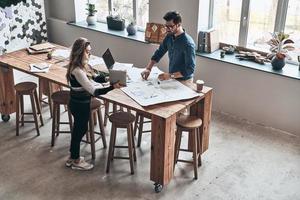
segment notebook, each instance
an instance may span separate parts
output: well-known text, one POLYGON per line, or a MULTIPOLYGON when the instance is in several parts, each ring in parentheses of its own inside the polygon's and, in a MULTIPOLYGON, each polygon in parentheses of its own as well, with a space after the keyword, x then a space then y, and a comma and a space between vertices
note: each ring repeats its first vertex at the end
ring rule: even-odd
POLYGON ((118 82, 123 85, 126 85, 126 80, 127 74, 126 70, 115 70, 113 69, 115 62, 115 61, 111 53, 109 47, 104 53, 102 56, 103 59, 106 66, 109 71, 109 79, 111 83, 115 83, 118 82))

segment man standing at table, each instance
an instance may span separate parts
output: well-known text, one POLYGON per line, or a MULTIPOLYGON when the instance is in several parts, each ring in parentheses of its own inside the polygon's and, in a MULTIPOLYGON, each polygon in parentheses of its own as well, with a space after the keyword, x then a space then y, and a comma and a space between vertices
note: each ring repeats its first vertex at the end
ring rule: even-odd
POLYGON ((163 56, 168 50, 169 62, 169 73, 163 73, 158 76, 159 79, 162 80, 174 79, 183 80, 187 82, 192 82, 195 68, 195 44, 191 36, 187 34, 181 25, 182 21, 181 15, 175 11, 170 11, 163 17, 166 22, 165 25, 167 34, 163 41, 155 52, 147 66, 145 70, 141 74, 146 81, 148 77, 154 64, 158 63, 163 56))

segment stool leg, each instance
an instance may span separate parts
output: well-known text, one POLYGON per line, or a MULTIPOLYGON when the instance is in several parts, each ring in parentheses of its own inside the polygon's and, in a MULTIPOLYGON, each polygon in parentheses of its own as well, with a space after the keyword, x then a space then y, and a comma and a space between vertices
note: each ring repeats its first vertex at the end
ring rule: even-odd
POLYGON ((48 82, 48 101, 50 113, 50 117, 52 118, 53 114, 53 107, 52 104, 53 106, 51 98, 53 88, 52 87, 52 83, 50 81, 46 81, 48 82))
POLYGON ((199 152, 198 161, 198 166, 201 166, 202 164, 201 156, 202 152, 202 135, 200 131, 200 128, 198 128, 197 131, 198 141, 197 139, 198 143, 198 154, 199 152))
POLYGON ((176 138, 177 142, 177 147, 174 148, 176 148, 176 152, 174 162, 174 164, 176 164, 178 160, 180 147, 181 145, 182 131, 178 126, 177 128, 177 134, 176 138))
POLYGON ((91 147, 92 159, 94 160, 96 156, 95 155, 95 145, 94 130, 94 113, 92 112, 90 113, 89 126, 89 133, 91 141, 90 142, 91 147))
POLYGON ((109 114, 109 102, 107 101, 104 102, 105 106, 103 107, 105 107, 104 116, 104 126, 108 125, 107 124, 107 122, 109 114))
POLYGON ((52 148, 55 144, 55 136, 56 136, 55 132, 57 124, 57 119, 56 119, 58 114, 60 113, 57 113, 57 106, 58 106, 55 102, 53 105, 53 111, 52 126, 52 133, 51 144, 52 148))
POLYGON ((129 158, 130 164, 131 174, 134 174, 133 163, 133 154, 132 139, 132 134, 133 136, 131 129, 131 125, 128 125, 127 128, 127 136, 128 144, 129 158))
POLYGON ((106 148, 107 148, 106 138, 105 134, 105 130, 104 128, 102 116, 101 112, 101 108, 99 108, 97 109, 98 121, 99 125, 101 134, 102 141, 103 143, 103 147, 106 148))
POLYGON ((38 121, 37 116, 37 112, 35 106, 34 98, 34 94, 32 93, 28 96, 30 96, 31 104, 33 112, 33 114, 35 125, 37 132, 38 137, 40 135, 38 121))
POLYGON ((16 136, 19 136, 19 120, 20 118, 19 113, 20 107, 20 103, 19 99, 20 95, 19 93, 16 93, 16 136))
POLYGON ((21 106, 21 126, 24 126, 24 99, 23 95, 20 96, 21 106))
POLYGON ((44 124, 41 111, 41 107, 40 103, 38 99, 38 95, 36 89, 34 92, 34 96, 37 109, 40 119, 41 125, 42 127, 44 124))
POLYGON ((114 142, 114 137, 116 137, 116 129, 114 123, 112 123, 111 131, 110 140, 109 149, 108 156, 107 160, 106 173, 109 173, 110 165, 111 160, 113 156, 114 142))
POLYGON ((134 128, 134 136, 136 136, 137 130, 139 125, 138 125, 140 117, 140 113, 139 115, 137 111, 136 116, 134 128))
POLYGON ((131 136, 132 139, 133 153, 134 161, 136 161, 136 151, 134 138, 133 131, 133 125, 131 122, 130 128, 131 126, 131 131, 132 135, 131 133, 132 137, 131 136))
POLYGON ((112 154, 111 161, 113 161, 114 157, 114 153, 116 144, 117 130, 116 126, 115 128, 115 134, 113 138, 113 143, 112 154))
POLYGON ((60 113, 61 115, 60 108, 60 104, 57 104, 56 107, 56 136, 59 136, 60 130, 60 113))
POLYGON ((197 147, 198 143, 197 140, 198 136, 197 138, 198 133, 197 135, 197 129, 195 129, 191 132, 193 132, 193 137, 194 141, 193 148, 193 160, 194 174, 194 178, 197 179, 198 179, 198 161, 197 154, 198 156, 197 147))
POLYGON ((139 125, 139 129, 138 142, 137 147, 140 147, 141 143, 143 128, 144 120, 144 116, 141 115, 140 118, 139 125))

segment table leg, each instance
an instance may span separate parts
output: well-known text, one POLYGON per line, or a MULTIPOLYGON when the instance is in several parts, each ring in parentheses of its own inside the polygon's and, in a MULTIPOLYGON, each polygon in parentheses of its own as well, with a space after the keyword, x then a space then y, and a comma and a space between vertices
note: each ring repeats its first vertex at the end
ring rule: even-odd
POLYGON ((13 71, 12 69, 2 65, 1 67, 0 65, 0 111, 2 120, 6 122, 7 121, 10 119, 10 114, 15 112, 16 110, 15 93, 14 86, 14 82, 13 71))
POLYGON ((162 187, 170 182, 173 176, 174 158, 175 131, 176 125, 176 113, 170 117, 166 119, 155 116, 152 116, 152 123, 151 146, 151 158, 150 175, 150 179, 155 182, 155 191, 159 193, 162 189, 162 187))

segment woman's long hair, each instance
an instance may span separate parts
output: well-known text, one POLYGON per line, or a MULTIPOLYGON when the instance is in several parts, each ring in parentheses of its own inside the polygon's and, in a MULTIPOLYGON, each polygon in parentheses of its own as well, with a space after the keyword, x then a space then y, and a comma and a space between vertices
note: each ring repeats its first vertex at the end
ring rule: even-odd
POLYGON ((68 83, 69 83, 72 71, 77 67, 83 68, 84 67, 84 63, 82 63, 85 50, 88 45, 90 45, 90 42, 85 38, 78 38, 74 43, 72 47, 72 50, 70 56, 67 73, 66 76, 68 83))

